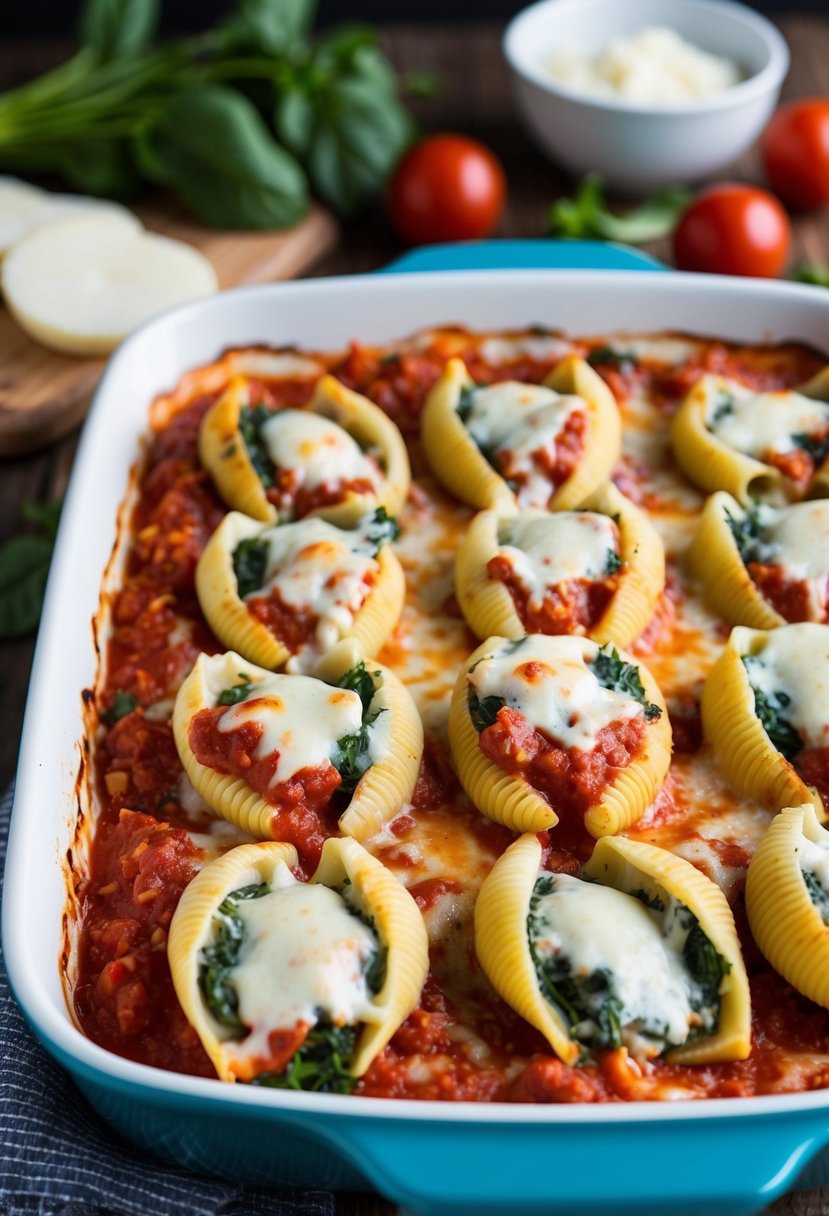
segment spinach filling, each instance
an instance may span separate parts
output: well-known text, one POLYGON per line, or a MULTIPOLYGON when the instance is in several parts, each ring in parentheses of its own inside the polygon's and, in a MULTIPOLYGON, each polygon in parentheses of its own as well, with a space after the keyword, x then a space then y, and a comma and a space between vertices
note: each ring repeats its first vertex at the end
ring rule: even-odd
POLYGON ((810 899, 817 909, 824 923, 829 926, 829 894, 813 872, 803 870, 802 875, 810 899))
MULTIPOLYGON (((471 720, 474 728, 479 734, 484 730, 495 723, 498 713, 506 704, 506 699, 497 695, 491 695, 483 698, 479 698, 473 686, 469 684, 468 693, 468 706, 471 720)), ((519 638, 508 641, 501 649, 499 653, 505 655, 513 653, 524 644, 527 638, 519 638)), ((471 674, 483 659, 490 656, 483 656, 470 667, 468 674, 471 674)))
MULTIPOLYGON (((214 1018, 233 1032, 232 1037, 240 1041, 246 1037, 249 1028, 239 1019, 238 997, 231 978, 232 971, 238 965, 245 938, 245 925, 237 910, 240 902, 270 894, 270 883, 250 884, 227 895, 213 915, 214 934, 211 943, 200 952, 199 986, 207 1006, 214 1018)), ((357 1081, 349 1071, 357 1034, 357 1027, 350 1025, 338 1027, 321 1019, 311 1028, 302 1044, 289 1061, 283 1073, 265 1072, 252 1079, 251 1085, 330 1093, 351 1093, 357 1081)), ((387 951, 378 941, 378 947, 366 961, 364 973, 369 990, 375 995, 382 988, 386 975, 387 951)), ((352 915, 363 922, 377 935, 373 919, 354 908, 344 893, 340 892, 352 915)))
POLYGON ((475 383, 461 389, 456 409, 459 418, 465 425, 473 407, 475 394, 478 390, 487 386, 479 383, 475 383))
POLYGON ((262 436, 262 427, 275 415, 264 404, 242 406, 240 411, 238 427, 245 444, 252 465, 265 489, 271 488, 275 480, 275 465, 271 459, 262 436))
POLYGON ((380 672, 369 673, 366 668, 365 661, 361 662, 341 676, 337 686, 355 691, 360 698, 362 709, 362 724, 357 732, 342 737, 336 742, 331 762, 342 777, 342 782, 336 793, 350 794, 373 762, 370 756, 370 728, 385 709, 371 710, 371 705, 377 689, 374 681, 382 679, 380 672))
POLYGON ((266 540, 255 537, 242 540, 234 551, 232 560, 234 573, 236 578, 238 595, 243 599, 263 586, 266 577, 269 545, 266 540))
MULTIPOLYGON (((574 975, 572 965, 563 953, 548 957, 540 955, 534 943, 544 930, 539 904, 555 887, 555 875, 544 874, 537 879, 532 893, 527 920, 527 931, 530 952, 542 994, 558 1012, 568 1027, 572 1038, 593 1049, 613 1049, 624 1045, 624 1007, 614 991, 613 972, 604 967, 586 975, 574 975), (582 1042, 581 1035, 587 1040, 586 1022, 589 1026, 589 1041, 582 1042)), ((689 989, 689 1007, 700 1019, 699 1025, 691 1028, 686 1042, 714 1033, 719 1021, 721 1001, 719 991, 723 978, 731 971, 731 964, 715 949, 690 909, 640 889, 629 893, 644 904, 658 918, 664 938, 670 936, 676 924, 685 935, 681 951, 683 962, 692 983, 689 989)), ((639 1018, 639 1033, 657 1040, 666 1040, 668 1027, 658 1022, 645 1023, 639 1018)))
POLYGON ((822 435, 814 436, 804 433, 797 433, 792 435, 792 440, 797 448, 807 453, 812 459, 816 468, 823 464, 829 454, 829 433, 822 435))
POLYGON ((605 577, 611 576, 621 570, 623 564, 621 556, 613 549, 609 549, 607 553, 605 572, 605 577))
POLYGON ((587 362, 593 367, 612 364, 616 365, 621 375, 630 375, 638 366, 638 360, 635 354, 629 351, 620 350, 607 345, 595 348, 587 356, 587 362))
POLYGON ((752 672, 763 667, 761 659, 754 656, 746 655, 741 657, 754 697, 754 711, 772 743, 790 763, 803 748, 803 743, 797 730, 785 716, 785 712, 791 704, 791 697, 785 691, 777 690, 767 693, 757 686, 752 679, 752 672))
POLYGON ((767 526, 763 524, 761 514, 765 510, 760 504, 754 503, 747 508, 741 518, 736 518, 725 508, 725 516, 742 561, 746 566, 752 562, 764 562, 770 556, 766 539, 767 526))
POLYGON ((372 555, 376 557, 382 547, 386 544, 397 540, 400 535, 400 529, 395 517, 389 515, 385 507, 379 506, 373 514, 364 529, 364 533, 368 542, 375 547, 372 555))
POLYGON ((139 703, 135 696, 118 688, 115 694, 110 708, 100 712, 100 720, 107 725, 112 725, 135 710, 139 703))
POLYGON ((725 390, 721 390, 713 401, 709 404, 709 416, 710 424, 715 425, 734 412, 736 400, 733 394, 725 390))
POLYGON ((637 666, 622 661, 614 645, 608 644, 599 650, 594 660, 587 664, 600 685, 606 689, 628 696, 643 705, 645 719, 650 722, 660 718, 662 712, 660 707, 646 700, 645 692, 637 666))

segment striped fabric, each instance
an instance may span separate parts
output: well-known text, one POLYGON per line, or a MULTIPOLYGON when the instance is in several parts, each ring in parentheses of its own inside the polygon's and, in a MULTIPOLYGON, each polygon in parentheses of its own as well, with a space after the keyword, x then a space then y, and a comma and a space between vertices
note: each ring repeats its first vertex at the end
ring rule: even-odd
MULTIPOLYGON (((199 1177, 159 1162, 119 1140, 88 1105, 66 1074, 49 1058, 32 1037, 8 989, 0 948, 0 1216, 101 1216, 105 1213, 133 1216, 335 1216, 335 1199, 330 1193, 249 1189, 199 1177)), ((11 802, 11 791, 0 800, 0 896, 11 802)))

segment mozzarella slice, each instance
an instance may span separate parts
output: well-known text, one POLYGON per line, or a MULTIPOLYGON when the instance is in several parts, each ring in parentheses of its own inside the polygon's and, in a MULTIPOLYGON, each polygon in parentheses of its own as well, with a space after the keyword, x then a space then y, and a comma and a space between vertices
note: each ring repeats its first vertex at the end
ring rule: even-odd
POLYGON ((130 217, 131 213, 123 206, 109 200, 80 195, 50 193, 11 177, 0 177, 0 259, 16 241, 33 228, 84 212, 93 212, 97 214, 118 214, 130 217))
POLYGON ((33 337, 49 347, 74 354, 106 354, 142 322, 175 305, 211 294, 218 289, 215 271, 205 256, 187 244, 145 231, 131 213, 76 216, 47 224, 23 236, 7 254, 2 267, 2 283, 8 306, 21 326, 33 337))

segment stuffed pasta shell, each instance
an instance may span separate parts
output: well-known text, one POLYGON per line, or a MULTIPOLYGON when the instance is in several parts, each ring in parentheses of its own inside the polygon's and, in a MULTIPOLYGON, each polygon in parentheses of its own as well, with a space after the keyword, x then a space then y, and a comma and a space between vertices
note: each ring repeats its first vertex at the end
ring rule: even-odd
POLYGON ((722 490, 708 498, 690 552, 691 565, 704 585, 706 598, 712 609, 731 623, 765 629, 803 621, 826 623, 829 618, 829 500, 818 500, 781 507, 755 502, 744 508, 722 490))
POLYGON ((735 793, 751 797, 777 811, 787 806, 811 803, 821 819, 824 815, 824 801, 829 795, 829 627, 811 623, 785 625, 767 633, 737 626, 709 675, 700 698, 704 733, 712 743, 721 767, 735 793))
POLYGON ((757 393, 743 385, 721 377, 706 375, 697 382, 674 417, 672 440, 676 459, 687 476, 704 490, 725 490, 746 507, 754 497, 781 501, 829 495, 829 401, 810 394, 824 387, 823 380, 805 387, 809 393, 790 390, 757 393))
POLYGON ((206 413, 199 433, 199 456, 228 506, 262 522, 291 521, 313 514, 346 526, 380 506, 395 516, 405 500, 410 485, 410 469, 405 446, 398 429, 384 413, 368 399, 346 388, 330 374, 321 378, 307 407, 274 409, 256 400, 256 389, 243 377, 234 378, 221 398, 206 413))
POLYGON ((360 840, 372 834, 409 800, 416 780, 423 744, 422 723, 409 693, 391 671, 372 662, 367 666, 354 645, 343 641, 321 660, 315 676, 271 673, 232 652, 212 656, 202 655, 177 694, 173 715, 173 733, 182 764, 192 784, 213 811, 259 839, 291 840, 311 860, 318 856, 323 839, 337 829, 360 840))
POLYGON ((262 843, 239 846, 204 867, 185 890, 171 921, 167 953, 177 996, 222 1081, 270 1087, 348 1093, 417 1003, 428 968, 428 944, 422 918, 415 902, 389 871, 352 839, 329 839, 324 845, 318 869, 309 882, 299 882, 291 870, 296 863, 296 851, 286 843, 262 843))
POLYGON ((449 737, 455 767, 468 796, 482 813, 516 831, 540 831, 564 820, 582 822, 593 837, 618 832, 633 824, 654 799, 667 773, 671 751, 671 729, 661 692, 647 669, 630 655, 581 637, 531 635, 516 639, 490 637, 470 657, 458 676, 449 713, 449 737))
POLYGON ((763 837, 748 868, 745 897, 750 926, 757 944, 772 966, 797 990, 815 1002, 829 1009, 829 833, 818 823, 813 806, 807 803, 801 806, 785 808, 774 819, 763 837))
POLYGON ((428 396, 422 419, 422 439, 426 456, 438 479, 460 499, 478 508, 574 508, 607 479, 620 454, 621 430, 618 408, 610 390, 588 364, 574 356, 564 360, 541 385, 507 381, 489 385, 474 384, 460 358, 450 359, 441 377, 428 396))
POLYGON ((272 669, 287 663, 304 670, 344 637, 354 638, 366 658, 378 652, 400 618, 405 594, 405 578, 399 562, 388 542, 398 536, 397 524, 381 507, 347 530, 316 516, 280 525, 261 523, 234 511, 228 514, 209 540, 199 560, 195 578, 199 603, 217 639, 251 661, 272 669))
POLYGON ((578 510, 547 511, 529 508, 516 514, 495 509, 481 512, 473 519, 459 549, 456 564, 456 596, 468 624, 481 639, 494 634, 513 638, 529 633, 585 635, 602 644, 612 640, 623 646, 630 645, 647 625, 664 586, 666 564, 661 540, 644 513, 609 483, 588 497, 578 510))
POLYGON ((506 850, 483 883, 475 909, 475 946, 482 967, 500 996, 544 1035, 557 1055, 568 1065, 598 1050, 624 1048, 634 1057, 650 1059, 664 1054, 670 1062, 695 1064, 744 1059, 750 1052, 750 1000, 747 979, 731 911, 719 887, 687 861, 653 845, 615 837, 602 838, 579 876, 542 870, 542 848, 535 834, 525 834, 506 850))

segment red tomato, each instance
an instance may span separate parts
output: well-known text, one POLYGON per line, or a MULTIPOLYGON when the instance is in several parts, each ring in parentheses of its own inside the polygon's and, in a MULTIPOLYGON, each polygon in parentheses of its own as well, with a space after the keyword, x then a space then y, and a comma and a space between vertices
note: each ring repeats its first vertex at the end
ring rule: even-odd
POLYGON ((393 175, 389 195, 389 207, 392 223, 399 235, 410 244, 418 244, 483 238, 493 231, 502 213, 506 191, 505 175, 499 162, 485 146, 469 138, 450 134, 440 134, 424 138, 407 153, 393 175))
POLYGON ((811 208, 829 202, 829 98, 808 98, 790 102, 780 107, 769 124, 762 138, 762 148, 768 179, 776 193, 787 203, 797 208, 811 208))
POLYGON ((788 258, 791 238, 791 228, 786 212, 776 198, 765 190, 741 184, 726 184, 707 188, 691 203, 681 216, 673 237, 675 263, 678 269, 758 277, 775 277, 781 272, 788 258))

